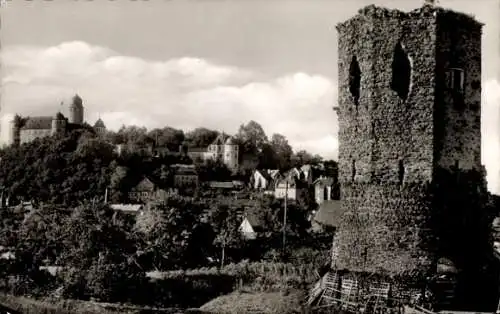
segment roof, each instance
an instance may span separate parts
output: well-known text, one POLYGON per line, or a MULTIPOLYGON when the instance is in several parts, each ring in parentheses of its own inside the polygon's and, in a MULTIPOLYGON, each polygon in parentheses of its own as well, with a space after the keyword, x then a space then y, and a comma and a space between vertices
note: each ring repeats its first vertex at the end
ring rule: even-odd
POLYGON ((111 204, 110 207, 111 209, 124 212, 136 212, 140 211, 143 207, 143 205, 137 204, 111 204))
POLYGON ((304 172, 311 171, 313 167, 309 164, 304 164, 306 165, 302 165, 300 168, 300 170, 304 172))
POLYGON ((226 141, 230 136, 224 133, 222 133, 217 136, 217 137, 212 143, 211 145, 221 145, 225 144, 226 141))
POLYGON ((57 112, 54 117, 54 119, 60 120, 64 120, 65 119, 64 115, 60 112, 57 112))
POLYGON ((179 164, 173 164, 169 167, 177 169, 178 168, 190 169, 194 169, 196 168, 195 165, 191 164, 183 164, 177 163, 179 164))
POLYGON ((254 174, 255 173, 258 173, 265 179, 270 182, 272 179, 271 175, 267 172, 269 171, 263 170, 255 170, 254 174))
POLYGON ((94 127, 105 128, 105 125, 103 121, 100 118, 95 122, 94 127))
POLYGON ((319 184, 328 185, 333 185, 334 181, 333 178, 329 177, 321 177, 319 178, 313 182, 313 185, 319 184))
POLYGON ((69 106, 76 107, 81 107, 81 108, 83 107, 82 98, 77 94, 74 96, 73 96, 71 105, 69 106))
POLYGON ((188 148, 188 154, 191 153, 202 153, 207 152, 207 149, 206 148, 196 147, 194 148, 188 148))
POLYGON ((278 169, 274 169, 272 170, 268 170, 268 172, 271 177, 271 178, 275 179, 280 175, 280 171, 278 169))
POLYGON ((157 178, 151 175, 147 175, 142 177, 137 178, 137 183, 133 186, 131 190, 134 191, 148 191, 155 190, 163 185, 161 181, 157 178))
POLYGON ((275 185, 276 187, 281 184, 288 182, 288 187, 291 188, 297 187, 300 186, 304 186, 304 183, 294 176, 286 176, 288 177, 276 179, 275 181, 275 185))
POLYGON ((226 139, 225 144, 228 145, 236 145, 234 138, 231 136, 230 136, 226 139))
POLYGON ((51 116, 37 116, 35 117, 28 117, 24 125, 21 129, 51 129, 53 117, 51 116))
POLYGON ((260 217, 257 214, 254 210, 251 210, 249 209, 245 211, 244 216, 244 220, 245 218, 256 232, 257 230, 255 229, 259 229, 261 230, 264 228, 265 224, 264 220, 260 217))
POLYGON ((211 181, 208 183, 211 188, 226 188, 231 189, 229 188, 234 188, 235 186, 234 182, 230 181, 223 181, 225 182, 219 181, 211 181))
POLYGON ((302 172, 296 168, 292 168, 284 174, 284 177, 290 178, 293 177, 300 178, 300 176, 302 172))
POLYGON ((190 175, 197 176, 198 174, 195 169, 191 168, 175 168, 174 171, 175 171, 174 175, 190 175))
POLYGON ((327 200, 321 204, 314 218, 315 221, 321 224, 336 227, 338 227, 341 219, 346 210, 341 206, 341 200, 327 200))

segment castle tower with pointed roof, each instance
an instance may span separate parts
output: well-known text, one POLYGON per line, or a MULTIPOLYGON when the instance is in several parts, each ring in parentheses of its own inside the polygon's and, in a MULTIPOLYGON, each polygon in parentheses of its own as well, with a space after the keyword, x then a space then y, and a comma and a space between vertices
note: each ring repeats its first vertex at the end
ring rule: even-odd
MULTIPOLYGON (((61 112, 57 112, 54 116, 33 116, 23 117, 16 115, 10 123, 10 128, 9 143, 13 145, 18 145, 30 142, 37 138, 41 138, 58 134, 64 134, 67 132, 84 127, 83 114, 83 107, 82 100, 77 94, 73 99, 72 103, 69 107, 69 112, 70 118, 66 118, 61 112), (70 122, 72 121, 77 123, 70 122)), ((99 134, 105 133, 106 128, 102 120, 98 119, 94 131, 99 134)))
POLYGON ((102 135, 106 133, 106 127, 102 119, 99 117, 97 121, 95 123, 93 128, 97 134, 102 135))
POLYGON ((71 105, 69 107, 69 122, 73 124, 79 124, 79 125, 83 124, 84 120, 84 110, 82 98, 77 94, 73 97, 71 105))

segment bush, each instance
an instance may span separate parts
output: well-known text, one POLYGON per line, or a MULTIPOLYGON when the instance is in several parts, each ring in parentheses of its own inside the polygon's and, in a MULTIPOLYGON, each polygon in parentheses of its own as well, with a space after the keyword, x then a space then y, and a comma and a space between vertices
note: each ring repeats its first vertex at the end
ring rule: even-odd
MULTIPOLYGON (((208 300, 206 297, 200 297, 201 294, 209 295, 213 298, 231 292, 234 288, 241 289, 244 285, 247 290, 258 292, 267 291, 283 291, 292 288, 298 288, 302 289, 313 283, 318 279, 314 271, 314 265, 310 264, 304 264, 300 266, 296 266, 290 263, 284 263, 262 262, 250 263, 244 261, 237 264, 228 264, 223 269, 213 268, 205 268, 181 271, 177 271, 165 272, 161 274, 161 278, 154 283, 160 294, 157 298, 163 298, 162 302, 181 300, 187 299, 197 303, 208 300)), ((195 306, 191 302, 189 306, 195 306)), ((175 305, 181 305, 176 302, 175 305)))

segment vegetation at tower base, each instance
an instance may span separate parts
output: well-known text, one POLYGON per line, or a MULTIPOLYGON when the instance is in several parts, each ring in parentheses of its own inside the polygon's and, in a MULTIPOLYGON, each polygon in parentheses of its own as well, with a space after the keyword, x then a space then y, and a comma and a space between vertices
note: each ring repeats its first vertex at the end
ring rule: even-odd
POLYGON ((335 262, 335 268, 359 272, 376 273, 390 276, 414 278, 416 280, 426 277, 431 271, 435 254, 428 249, 434 240, 428 230, 431 224, 429 208, 430 209, 429 184, 407 184, 403 186, 392 184, 377 185, 365 183, 353 183, 344 185, 342 189, 343 206, 347 207, 334 241, 338 250, 335 262))
MULTIPOLYGON (((466 298, 473 298, 474 291, 480 291, 480 281, 490 277, 480 270, 491 266, 492 244, 490 240, 490 226, 495 214, 494 209, 488 205, 488 195, 483 170, 449 170, 440 168, 435 171, 433 183, 408 183, 401 185, 394 183, 377 184, 359 183, 345 184, 342 190, 343 206, 347 206, 334 242, 337 249, 337 255, 333 263, 334 268, 357 274, 358 279, 369 277, 373 279, 373 274, 397 285, 403 283, 406 288, 399 289, 402 293, 412 286, 417 287, 428 284, 428 279, 437 275, 437 263, 440 258, 446 258, 452 261, 462 279, 455 299, 464 306, 470 306, 466 298)), ((475 299, 482 300, 484 292, 476 292, 475 299)))

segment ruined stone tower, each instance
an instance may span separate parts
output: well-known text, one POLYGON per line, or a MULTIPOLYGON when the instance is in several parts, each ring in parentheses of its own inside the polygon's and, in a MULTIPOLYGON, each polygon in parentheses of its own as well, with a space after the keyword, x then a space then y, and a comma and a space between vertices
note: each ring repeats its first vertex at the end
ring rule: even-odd
POLYGON ((488 217, 482 205, 486 192, 483 168, 481 162, 480 106, 481 102, 481 24, 469 16, 428 5, 408 13, 371 6, 361 9, 357 15, 337 26, 339 59, 338 63, 339 167, 339 177, 342 187, 342 205, 345 211, 334 242, 333 267, 353 273, 371 273, 401 278, 407 283, 431 276, 437 272, 437 261, 444 258, 452 262, 458 273, 456 298, 469 305, 475 297, 467 289, 478 289, 474 280, 484 270, 489 258, 488 217))

